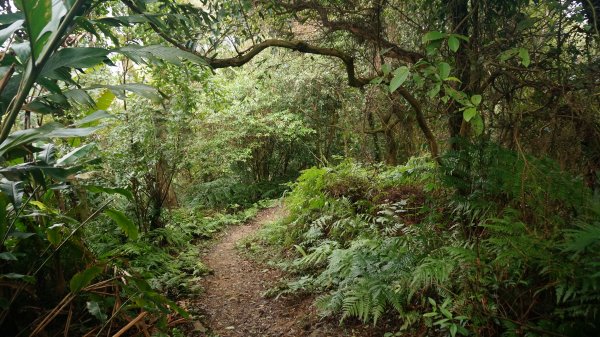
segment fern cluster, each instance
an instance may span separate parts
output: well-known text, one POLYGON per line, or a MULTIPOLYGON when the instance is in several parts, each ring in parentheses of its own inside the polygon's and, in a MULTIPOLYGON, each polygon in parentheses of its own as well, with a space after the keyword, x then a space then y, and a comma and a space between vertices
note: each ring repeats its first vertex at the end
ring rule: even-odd
POLYGON ((243 223, 256 214, 257 208, 250 208, 234 214, 225 214, 217 213, 207 214, 199 207, 183 207, 164 214, 166 227, 154 229, 144 234, 137 240, 126 240, 116 228, 108 223, 100 221, 90 226, 88 235, 89 239, 88 243, 93 252, 99 256, 116 261, 122 268, 132 274, 142 276, 154 290, 167 295, 174 299, 199 292, 198 279, 210 271, 200 261, 200 246, 194 242, 197 240, 210 238, 225 226, 243 223))
POLYGON ((291 213, 287 220, 264 232, 266 242, 283 246, 294 259, 286 267, 300 276, 280 292, 320 292, 317 305, 325 315, 337 315, 342 320, 351 317, 376 324, 385 316, 398 319, 398 331, 419 326, 436 335, 542 335, 549 331, 566 335, 593 335, 598 332, 600 275, 598 271, 600 254, 600 203, 578 180, 561 171, 550 161, 526 157, 491 145, 487 147, 466 148, 464 153, 448 154, 440 168, 424 158, 411 159, 405 166, 392 167, 363 165, 347 161, 335 167, 308 169, 293 185, 287 203, 291 213))

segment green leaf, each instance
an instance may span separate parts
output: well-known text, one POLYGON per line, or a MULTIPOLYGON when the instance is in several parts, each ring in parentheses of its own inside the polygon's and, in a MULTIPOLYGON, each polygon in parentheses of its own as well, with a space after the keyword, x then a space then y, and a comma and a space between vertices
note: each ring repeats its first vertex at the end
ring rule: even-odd
POLYGON ((26 239, 32 237, 36 235, 36 233, 32 233, 16 231, 11 231, 8 236, 11 237, 13 237, 19 239, 26 239))
POLYGON ((163 100, 163 96, 158 89, 151 86, 139 83, 128 83, 130 84, 114 85, 96 85, 87 89, 102 88, 107 88, 112 92, 118 97, 122 99, 126 98, 124 91, 129 91, 151 100, 154 102, 159 103, 163 100))
MULTIPOLYGON (((24 16, 22 12, 18 11, 19 12, 4 14, 0 15, 0 25, 9 25, 13 23, 18 20, 24 20, 24 16)), ((15 1, 14 4, 17 5, 19 1, 15 1)))
POLYGON ((27 104, 24 104, 22 108, 24 110, 35 112, 41 114, 49 114, 57 112, 59 109, 56 107, 51 106, 45 103, 40 101, 39 98, 34 100, 27 104))
POLYGON ((306 251, 300 246, 298 245, 294 245, 294 246, 299 253, 304 257, 308 256, 307 255, 306 251))
POLYGON ((10 201, 14 206, 15 209, 19 209, 21 206, 24 193, 23 182, 21 181, 10 181, 3 178, 0 181, 0 191, 6 196, 7 196, 10 201))
POLYGON ((501 61, 506 61, 519 53, 519 49, 515 48, 511 48, 513 49, 510 49, 501 53, 499 57, 501 61))
POLYGON ((136 240, 138 237, 138 229, 131 219, 129 219, 126 215, 119 211, 111 209, 109 209, 104 212, 106 214, 115 221, 115 222, 126 235, 131 240, 136 240))
POLYGON ((89 143, 74 149, 62 157, 57 160, 56 166, 62 167, 72 165, 76 163, 80 159, 88 154, 96 147, 96 143, 89 143))
POLYGON ((22 130, 14 132, 8 136, 6 140, 0 144, 0 156, 4 156, 11 151, 18 150, 21 146, 26 146, 36 141, 44 140, 50 138, 58 138, 81 137, 87 136, 101 128, 102 127, 76 128, 64 128, 61 124, 54 122, 50 122, 38 128, 22 130))
POLYGON ((447 324, 444 324, 450 320, 447 318, 443 318, 438 320, 432 323, 435 325, 438 325, 442 326, 447 324))
POLYGON ((428 95, 431 99, 432 98, 439 94, 439 93, 441 89, 441 85, 440 83, 436 83, 432 89, 428 91, 428 95))
POLYGON ((484 129, 483 120, 480 114, 477 114, 471 119, 470 124, 475 135, 479 136, 483 133, 484 129))
POLYGON ((407 79, 409 74, 409 70, 407 66, 403 66, 398 68, 394 71, 394 76, 390 83, 389 88, 390 92, 392 93, 396 91, 406 80, 407 79))
POLYGON ((476 108, 472 107, 469 107, 463 111, 463 117, 465 121, 469 122, 477 113, 477 112, 476 108))
POLYGON ((524 67, 528 67, 530 64, 530 56, 528 50, 524 48, 519 48, 519 56, 521 59, 521 63, 524 67))
POLYGON ((472 105, 468 97, 464 92, 460 91, 458 91, 450 86, 445 85, 444 87, 446 95, 450 96, 452 99, 458 102, 462 105, 467 107, 472 105))
POLYGON ((54 165, 56 161, 56 148, 53 143, 43 144, 43 150, 36 155, 35 157, 37 161, 41 162, 41 164, 48 165, 54 165))
POLYGON ((0 260, 11 261, 16 261, 17 259, 17 257, 13 254, 10 252, 3 252, 1 253, 0 254, 0 260))
POLYGON ((457 332, 458 328, 456 324, 452 324, 450 327, 450 333, 452 337, 455 337, 457 332))
POLYGON ((52 19, 52 0, 40 0, 36 1, 26 0, 18 0, 16 3, 18 7, 22 10, 25 16, 25 25, 28 33, 31 46, 35 59, 38 57, 47 39, 47 35, 44 39, 41 39, 44 28, 49 24, 52 19))
POLYGON ((77 292, 89 285, 93 280, 95 278, 102 273, 103 269, 101 266, 96 265, 89 268, 74 275, 70 281, 70 288, 73 293, 77 292))
POLYGON ((458 48, 459 50, 460 43, 458 39, 454 36, 450 36, 448 39, 448 45, 449 49, 453 52, 457 52, 458 48))
POLYGON ((86 302, 86 307, 89 313, 101 321, 106 321, 107 317, 106 313, 102 310, 97 302, 93 301, 88 301, 90 302, 86 302))
POLYGON ((27 275, 16 273, 9 273, 5 274, 0 274, 0 279, 5 278, 16 280, 21 280, 31 284, 35 283, 35 278, 29 275, 27 275))
POLYGON ((12 180, 25 179, 29 175, 33 175, 34 179, 40 184, 44 184, 45 182, 43 178, 45 174, 57 180, 64 181, 68 180, 69 177, 81 169, 81 167, 64 168, 51 166, 41 166, 29 163, 14 165, 4 168, 0 168, 0 174, 12 180))
POLYGON ((456 77, 453 77, 451 76, 446 78, 445 77, 444 81, 451 81, 455 82, 462 83, 462 81, 456 77))
POLYGON ((452 316, 451 312, 447 310, 447 309, 443 307, 439 307, 440 312, 447 318, 451 319, 452 317, 452 316))
POLYGON ((439 40, 431 41, 426 47, 426 51, 427 55, 432 56, 436 55, 441 47, 443 40, 441 39, 439 40))
POLYGON ((439 40, 444 38, 445 34, 438 31, 430 31, 423 36, 422 41, 423 43, 427 43, 431 41, 434 41, 439 40))
POLYGON ((46 135, 50 138, 64 138, 81 137, 85 137, 89 135, 102 128, 103 127, 88 127, 86 128, 63 128, 55 129, 46 135))
POLYGON ((98 121, 99 120, 107 118, 115 118, 114 116, 110 114, 103 110, 98 110, 77 121, 72 125, 76 126, 79 126, 87 124, 98 121))
POLYGON ((95 103, 91 97, 85 90, 79 89, 72 89, 67 91, 66 92, 65 90, 64 95, 68 100, 72 102, 80 105, 87 108, 93 108, 95 105, 95 103))
POLYGON ((113 93, 109 90, 104 90, 102 94, 96 99, 96 109, 101 110, 108 110, 113 101, 114 101, 115 97, 114 93, 113 93))
POLYGON ((370 82, 370 84, 373 84, 378 85, 382 83, 383 79, 382 77, 377 77, 373 78, 370 82))
POLYGON ((4 44, 4 43, 12 34, 23 26, 24 20, 18 20, 14 22, 9 26, 1 30, 0 31, 0 45, 4 44))
POLYGON ((10 134, 5 141, 0 144, 0 157, 10 150, 23 145, 28 144, 36 140, 43 139, 49 133, 57 128, 63 126, 57 123, 47 123, 41 127, 33 129, 29 129, 16 131, 10 134))
POLYGON ((384 75, 384 76, 389 74, 391 71, 391 65, 387 63, 386 63, 384 64, 383 64, 381 68, 384 75))
POLYGON ((62 229, 64 228, 64 224, 55 224, 48 228, 46 232, 46 236, 48 240, 52 245, 57 246, 61 243, 62 239, 62 229))
POLYGON ((82 185, 82 187, 93 193, 98 193, 119 194, 124 196, 128 199, 130 200, 134 199, 132 194, 129 190, 122 188, 110 188, 101 186, 89 185, 82 185))
POLYGON ((41 76, 48 76, 57 69, 62 67, 75 68, 89 68, 101 63, 107 59, 106 55, 110 52, 103 48, 93 48, 77 47, 75 48, 65 48, 58 51, 51 56, 45 65, 41 73, 41 76))
POLYGON ((473 104, 473 105, 477 106, 481 103, 482 97, 481 95, 473 95, 470 100, 473 104))
POLYGON ((438 62, 438 68, 440 77, 442 80, 447 79, 451 71, 451 67, 448 63, 444 62, 440 62, 439 64, 438 62))

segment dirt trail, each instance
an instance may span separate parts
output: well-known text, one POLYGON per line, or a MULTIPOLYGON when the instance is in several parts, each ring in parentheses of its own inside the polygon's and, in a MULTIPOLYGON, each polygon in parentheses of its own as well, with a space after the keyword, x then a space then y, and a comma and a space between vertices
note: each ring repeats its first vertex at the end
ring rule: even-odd
POLYGON ((203 260, 215 273, 205 278, 202 284, 205 290, 196 303, 197 308, 206 315, 204 321, 211 332, 201 333, 193 336, 250 337, 308 336, 312 337, 339 336, 371 336, 364 331, 356 331, 351 328, 343 328, 331 321, 321 321, 312 305, 313 298, 294 299, 280 298, 263 298, 263 293, 277 283, 283 276, 282 272, 246 258, 236 250, 236 243, 257 231, 261 226, 282 216, 284 211, 280 206, 263 210, 251 221, 243 225, 230 227, 227 232, 216 245, 212 247, 203 260))

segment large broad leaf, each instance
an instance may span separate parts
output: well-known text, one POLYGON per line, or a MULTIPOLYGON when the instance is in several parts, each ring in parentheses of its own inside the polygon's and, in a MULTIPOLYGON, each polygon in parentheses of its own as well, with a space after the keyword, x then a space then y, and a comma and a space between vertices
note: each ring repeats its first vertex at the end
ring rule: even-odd
POLYGON ((52 74, 55 70, 63 67, 74 68, 89 68, 108 60, 106 55, 110 52, 103 48, 66 48, 60 50, 52 55, 45 65, 41 73, 41 76, 47 76, 52 74))
POLYGON ((28 179, 31 175, 38 184, 45 184, 45 177, 48 176, 60 181, 67 181, 72 176, 81 170, 81 166, 67 168, 51 166, 37 165, 29 163, 14 165, 0 169, 0 174, 9 180, 17 182, 28 179))
POLYGON ((125 196, 128 200, 133 200, 133 196, 131 192, 129 190, 122 188, 110 188, 101 186, 91 185, 83 185, 80 187, 82 187, 89 191, 93 193, 119 194, 125 196))
POLYGON ((99 120, 107 118, 114 118, 114 116, 110 114, 103 110, 98 110, 94 112, 77 121, 72 125, 77 126, 79 126, 99 121, 99 120))
POLYGON ((24 20, 24 16, 22 12, 18 12, 5 14, 0 15, 0 25, 9 25, 19 20, 24 20))
POLYGON ((92 301, 88 301, 90 302, 86 302, 86 307, 89 313, 96 317, 97 318, 101 321, 105 321, 108 318, 106 314, 102 309, 98 303, 99 302, 92 301))
POLYGON ((24 20, 17 20, 9 26, 1 30, 0 31, 0 45, 4 44, 4 43, 12 34, 23 26, 24 20))
POLYGON ((33 143, 34 141, 52 138, 86 137, 87 136, 101 128, 102 127, 74 128, 64 128, 61 124, 54 122, 43 125, 39 128, 16 131, 10 134, 5 141, 0 144, 0 157, 5 155, 7 152, 19 147, 33 143))
POLYGON ((31 49, 35 51, 34 54, 37 58, 42 49, 45 41, 38 42, 42 34, 41 34, 44 28, 52 19, 52 0, 40 0, 36 1, 24 0, 17 0, 13 3, 20 9, 21 9, 25 16, 25 22, 31 45, 31 49))
POLYGON ((127 217, 126 215, 119 211, 111 209, 104 211, 119 227, 131 240, 136 240, 138 237, 138 231, 137 227, 132 220, 127 217))
MULTIPOLYGON (((16 261, 18 260, 16 256, 13 253, 9 252, 2 252, 4 253, 0 253, 0 260, 11 261, 16 261)), ((1 231, 0 234, 2 234, 1 231)))
POLYGON ((15 273, 8 273, 6 274, 0 274, 0 279, 5 278, 16 280, 20 280, 25 282, 33 284, 35 282, 35 278, 32 276, 23 274, 15 273))
POLYGON ((77 292, 89 285, 93 280, 95 278, 102 273, 103 269, 101 266, 93 266, 85 270, 74 275, 70 281, 70 288, 72 292, 77 292))
POLYGON ((43 145, 43 150, 36 155, 36 160, 41 163, 45 165, 54 165, 56 162, 56 147, 51 143, 43 145))
MULTIPOLYGON (((116 27, 124 27, 130 26, 133 24, 141 23, 145 23, 151 21, 149 18, 153 17, 153 15, 149 14, 144 15, 136 14, 135 15, 125 16, 121 16, 107 17, 95 20, 96 23, 100 23, 105 24, 109 26, 116 27)), ((154 15, 156 18, 160 16, 154 15)))
POLYGON ((23 184, 21 181, 10 181, 6 179, 2 178, 0 181, 0 191, 6 196, 7 196, 10 201, 14 206, 15 209, 19 209, 21 206, 24 193, 23 184))
POLYGON ((25 14, 25 25, 29 36, 29 40, 34 59, 37 59, 40 55, 52 33, 56 31, 60 23, 61 19, 67 11, 63 1, 59 0, 16 0, 15 5, 25 14))
POLYGON ((2 156, 11 149, 22 145, 29 144, 37 140, 43 139, 47 134, 56 129, 62 126, 58 123, 48 123, 39 128, 22 130, 14 132, 9 135, 5 141, 0 144, 0 156, 2 156))
POLYGON ((49 102, 42 99, 38 98, 27 104, 23 105, 23 110, 25 110, 41 114, 49 114, 54 113, 60 110, 62 107, 52 104, 49 102))
POLYGON ((71 165, 76 164, 79 159, 86 156, 88 154, 96 147, 96 143, 88 143, 73 150, 57 160, 56 165, 59 166, 67 166, 71 165))
POLYGON ((73 89, 64 92, 64 96, 70 101, 85 107, 89 108, 93 108, 95 107, 95 103, 93 99, 91 97, 85 90, 79 89, 73 89))
POLYGON ((77 128, 63 128, 55 129, 46 135, 50 138, 62 138, 81 137, 85 137, 89 135, 102 128, 101 125, 97 127, 77 128))
POLYGON ((134 93, 158 103, 162 101, 164 97, 159 90, 151 86, 139 83, 128 83, 130 84, 114 85, 96 85, 87 89, 106 88, 115 94, 118 98, 125 99, 125 91, 133 92, 134 93))
POLYGON ((146 61, 153 62, 160 59, 180 66, 182 60, 188 60, 200 64, 206 65, 205 60, 201 57, 174 47, 170 47, 159 45, 142 46, 136 45, 130 45, 115 49, 113 51, 120 53, 139 63, 146 61))

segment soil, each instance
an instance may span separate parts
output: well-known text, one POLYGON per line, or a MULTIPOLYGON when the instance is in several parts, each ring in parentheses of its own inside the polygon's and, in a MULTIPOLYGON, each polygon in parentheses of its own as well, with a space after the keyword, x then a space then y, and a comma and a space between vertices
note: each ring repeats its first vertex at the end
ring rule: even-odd
POLYGON ((236 247, 237 243, 253 234, 263 225, 284 215, 285 210, 280 207, 261 210, 254 219, 242 225, 230 227, 220 239, 203 258, 203 262, 213 270, 213 274, 206 277, 202 282, 204 292, 193 305, 197 311, 202 313, 201 321, 194 322, 195 331, 189 336, 252 337, 307 336, 311 337, 340 336, 350 336, 363 337, 384 335, 381 331, 374 331, 367 326, 359 324, 340 326, 336 319, 323 320, 312 305, 314 297, 264 297, 263 294, 283 279, 285 275, 282 271, 268 266, 241 254, 236 247))

